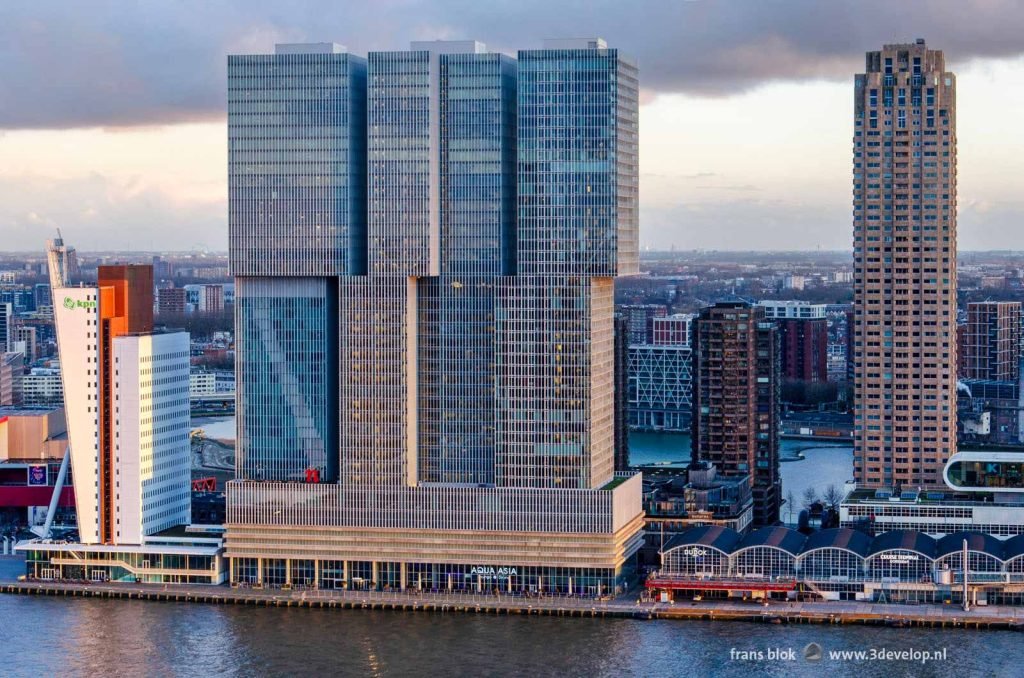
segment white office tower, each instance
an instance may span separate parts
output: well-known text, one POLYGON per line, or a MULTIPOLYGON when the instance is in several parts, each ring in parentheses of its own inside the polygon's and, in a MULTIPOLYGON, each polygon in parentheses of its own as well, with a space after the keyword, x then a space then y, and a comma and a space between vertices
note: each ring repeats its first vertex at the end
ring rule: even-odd
POLYGON ((190 522, 191 500, 188 381, 189 377, 189 335, 183 331, 174 333, 125 336, 114 339, 114 423, 118 434, 114 442, 114 459, 116 498, 114 505, 114 543, 139 544, 146 537, 190 522))

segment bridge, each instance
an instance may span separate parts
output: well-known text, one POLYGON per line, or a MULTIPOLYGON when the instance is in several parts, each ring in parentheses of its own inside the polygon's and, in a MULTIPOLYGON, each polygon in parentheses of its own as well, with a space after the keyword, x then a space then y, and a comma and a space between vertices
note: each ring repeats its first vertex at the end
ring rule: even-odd
POLYGON ((190 402, 194 405, 198 403, 203 404, 215 404, 220 403, 227 404, 229 403, 233 405, 235 401, 235 391, 229 392, 222 392, 207 394, 190 395, 190 402))
POLYGON ((190 395, 190 408, 193 415, 204 414, 233 414, 235 410, 235 391, 205 394, 190 395))

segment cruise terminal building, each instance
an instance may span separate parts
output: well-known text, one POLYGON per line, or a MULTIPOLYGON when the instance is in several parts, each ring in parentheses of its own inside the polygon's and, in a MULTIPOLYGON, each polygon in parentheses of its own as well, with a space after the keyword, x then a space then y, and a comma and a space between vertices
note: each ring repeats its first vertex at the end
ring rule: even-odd
POLYGON ((720 525, 694 528, 671 539, 662 550, 662 568, 647 579, 646 587, 668 598, 706 597, 800 600, 858 600, 880 602, 962 602, 965 576, 964 556, 966 552, 966 581, 969 601, 973 604, 1021 604, 1024 600, 1024 534, 1004 540, 979 532, 957 532, 937 539, 922 532, 893 530, 874 537, 848 528, 827 529, 808 535, 781 526, 758 529, 744 536, 720 525))

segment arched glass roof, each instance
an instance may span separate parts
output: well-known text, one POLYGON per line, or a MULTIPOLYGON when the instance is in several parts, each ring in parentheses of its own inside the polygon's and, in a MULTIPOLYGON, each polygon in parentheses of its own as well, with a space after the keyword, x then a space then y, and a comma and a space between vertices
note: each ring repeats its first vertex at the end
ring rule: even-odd
POLYGON ((662 551, 667 552, 680 546, 697 545, 711 547, 730 555, 741 539, 739 533, 731 529, 719 526, 703 526, 690 529, 671 538, 662 551))
POLYGON ((936 540, 924 533, 916 531, 893 530, 877 535, 872 542, 869 552, 869 556, 885 551, 899 549, 913 551, 921 555, 934 560, 936 558, 937 546, 936 540))
POLYGON ((962 550, 964 540, 967 540, 969 550, 985 553, 1003 561, 1005 551, 1003 542, 991 535, 978 532, 971 532, 965 531, 946 535, 938 541, 936 557, 942 557, 962 550))
POLYGON ((772 546, 788 552, 795 556, 800 553, 806 540, 806 536, 799 532, 785 527, 764 527, 756 530, 747 535, 738 545, 737 550, 758 546, 772 546))
POLYGON ((822 548, 839 548, 848 550, 862 557, 866 557, 871 549, 872 541, 871 537, 859 531, 847 528, 836 528, 823 530, 812 534, 807 538, 803 548, 803 553, 822 548))

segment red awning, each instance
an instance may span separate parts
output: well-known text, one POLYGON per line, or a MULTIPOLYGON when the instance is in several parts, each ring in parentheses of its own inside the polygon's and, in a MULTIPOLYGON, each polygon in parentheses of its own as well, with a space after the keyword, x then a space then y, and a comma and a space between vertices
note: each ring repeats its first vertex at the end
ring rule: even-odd
POLYGON ((655 577, 647 580, 646 587, 650 589, 710 591, 790 591, 796 589, 796 582, 791 580, 787 581, 753 580, 691 579, 663 577, 655 577))
MULTIPOLYGON (((0 486, 0 507, 15 507, 48 506, 53 493, 53 486, 0 486)), ((59 507, 74 507, 74 493, 72 487, 67 486, 63 488, 59 502, 59 507)))

